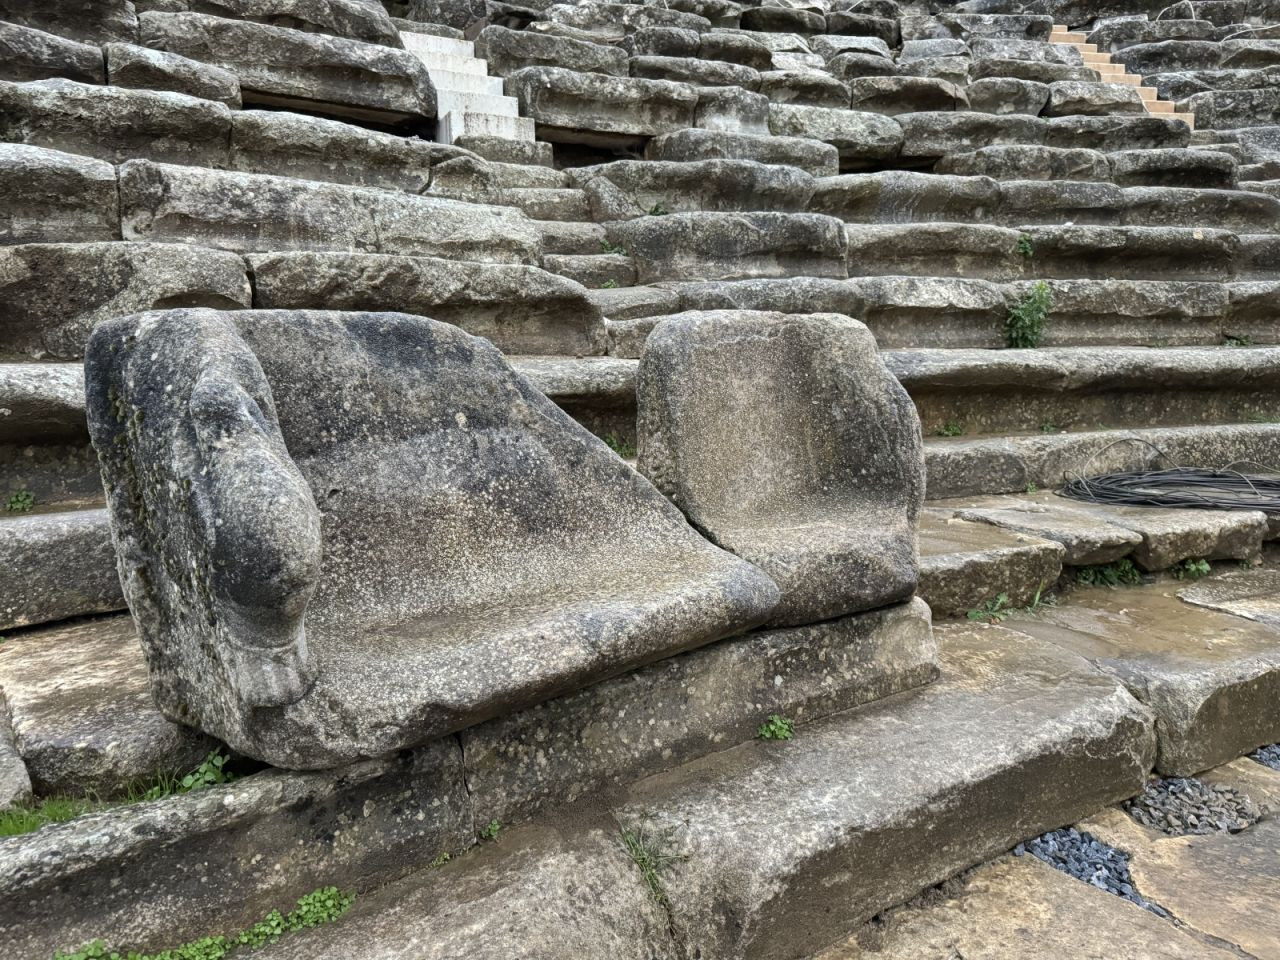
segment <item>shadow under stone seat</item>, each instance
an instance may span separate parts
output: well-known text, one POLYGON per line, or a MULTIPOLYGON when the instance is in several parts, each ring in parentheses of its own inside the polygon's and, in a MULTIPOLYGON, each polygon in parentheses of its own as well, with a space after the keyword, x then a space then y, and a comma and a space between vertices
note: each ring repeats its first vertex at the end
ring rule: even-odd
POLYGON ((917 578, 916 523, 925 485, 920 422, 905 391, 885 368, 869 330, 860 322, 837 314, 798 315, 726 310, 686 312, 659 323, 645 341, 638 373, 638 465, 713 541, 766 570, 783 592, 771 623, 785 626, 829 619, 907 599, 914 592, 917 578))
POLYGON ((91 433, 102 456, 125 593, 140 627, 156 701, 165 714, 214 734, 236 749, 279 766, 317 769, 410 746, 657 659, 748 629, 766 618, 779 596, 768 576, 703 540, 653 487, 510 368, 492 345, 446 324, 402 314, 187 309, 141 314, 101 324, 90 341, 86 362, 91 433))

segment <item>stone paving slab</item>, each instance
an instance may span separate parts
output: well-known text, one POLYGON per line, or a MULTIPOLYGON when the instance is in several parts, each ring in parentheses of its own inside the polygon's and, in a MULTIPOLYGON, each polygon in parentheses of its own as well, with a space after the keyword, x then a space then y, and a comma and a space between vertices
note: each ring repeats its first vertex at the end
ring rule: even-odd
POLYGON ((817 955, 813 960, 1058 960, 1225 960, 1239 956, 1229 949, 1216 947, 1120 898, 1086 884, 1029 857, 1006 857, 982 866, 941 888, 939 893, 913 901, 817 955))

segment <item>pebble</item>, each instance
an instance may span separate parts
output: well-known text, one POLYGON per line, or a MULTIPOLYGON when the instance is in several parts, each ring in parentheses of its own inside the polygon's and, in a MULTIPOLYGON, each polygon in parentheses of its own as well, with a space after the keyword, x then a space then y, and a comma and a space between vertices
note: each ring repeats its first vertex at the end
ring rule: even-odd
POLYGON ((1148 782, 1142 794, 1124 803, 1124 810, 1137 822, 1172 836, 1240 831, 1260 819, 1260 813, 1249 797, 1235 788, 1222 784, 1211 785, 1197 778, 1155 778, 1148 782))
POLYGON ((1274 744, 1262 747, 1250 755, 1251 759, 1263 764, 1273 769, 1280 770, 1280 744, 1274 744))
POLYGON ((1127 854, 1098 840, 1090 834, 1073 828, 1065 828, 1047 833, 1017 846, 1013 851, 1016 856, 1033 855, 1053 867, 1071 876, 1129 901, 1158 916, 1166 918, 1170 915, 1163 908, 1146 900, 1136 891, 1129 869, 1129 858, 1127 854))

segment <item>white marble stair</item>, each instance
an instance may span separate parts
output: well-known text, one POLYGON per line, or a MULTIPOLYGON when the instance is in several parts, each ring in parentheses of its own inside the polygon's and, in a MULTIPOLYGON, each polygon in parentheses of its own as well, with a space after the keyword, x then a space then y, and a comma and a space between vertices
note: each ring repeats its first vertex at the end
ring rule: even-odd
POLYGON ((534 141, 534 124, 531 119, 519 117, 518 100, 503 95, 502 78, 488 76, 486 61, 475 56, 473 42, 403 30, 402 36, 406 49, 415 54, 425 65, 436 88, 439 123, 437 139, 451 144, 464 135, 482 135, 529 142, 534 141))

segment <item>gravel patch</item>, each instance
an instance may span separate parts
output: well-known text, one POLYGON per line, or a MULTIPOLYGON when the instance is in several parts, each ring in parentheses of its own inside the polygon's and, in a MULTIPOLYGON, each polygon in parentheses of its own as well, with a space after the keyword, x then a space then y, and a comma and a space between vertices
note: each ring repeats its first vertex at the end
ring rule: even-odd
POLYGON ((1247 795, 1228 785, 1211 785, 1195 778, 1159 778, 1149 780, 1142 794, 1124 803, 1123 808, 1136 822, 1159 830, 1171 836, 1240 831, 1260 819, 1260 813, 1247 795))
POLYGON ((1262 747, 1250 754, 1250 758, 1275 770, 1280 770, 1280 744, 1273 744, 1271 745, 1262 747))
POLYGON ((1160 917, 1166 918, 1170 915, 1163 908, 1143 898, 1134 885, 1129 869, 1129 856, 1118 849, 1100 841, 1088 833, 1072 828, 1064 828, 1047 833, 1017 846, 1013 851, 1016 856, 1030 855, 1071 876, 1127 900, 1160 917))

